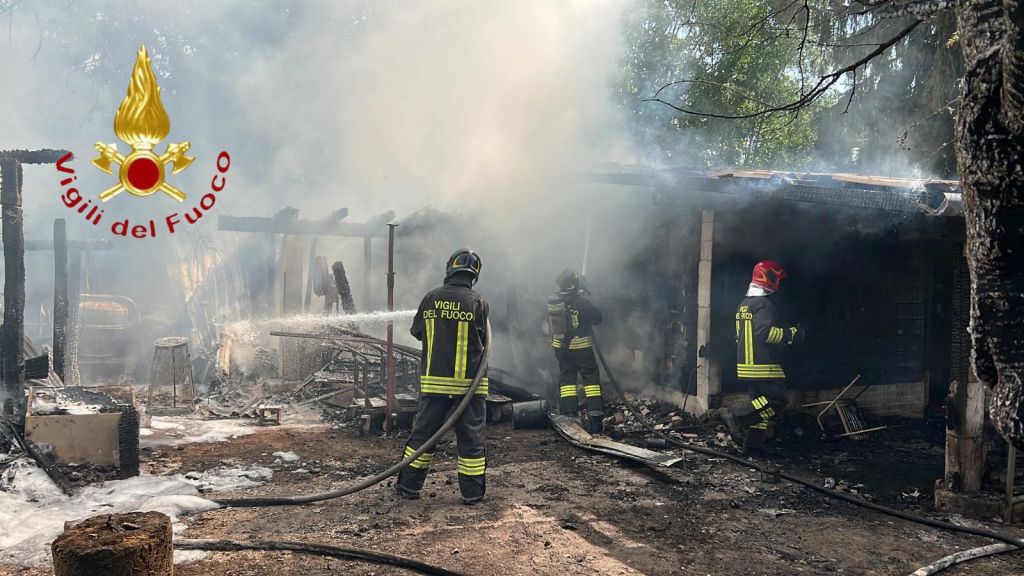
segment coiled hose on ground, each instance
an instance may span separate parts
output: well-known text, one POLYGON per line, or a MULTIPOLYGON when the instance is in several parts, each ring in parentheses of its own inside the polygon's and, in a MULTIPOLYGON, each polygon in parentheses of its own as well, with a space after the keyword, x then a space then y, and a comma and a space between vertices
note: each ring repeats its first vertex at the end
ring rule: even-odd
POLYGON ((480 363, 477 373, 462 400, 441 427, 417 449, 411 454, 379 474, 338 490, 323 493, 300 496, 239 498, 215 500, 216 503, 226 507, 259 507, 297 505, 329 500, 352 494, 373 486, 393 475, 428 451, 432 449, 440 438, 455 425, 473 398, 486 372, 491 348, 491 330, 488 322, 485 333, 485 340, 480 363))
MULTIPOLYGON (((989 538, 1024 549, 1024 541, 1012 536, 989 530, 964 526, 918 516, 883 506, 832 490, 784 472, 779 471, 779 477, 814 490, 827 496, 892 516, 936 528, 989 538)), ((655 435, 680 448, 693 452, 725 459, 760 472, 776 472, 767 469, 763 464, 714 449, 691 445, 676 439, 655 428, 626 397, 621 387, 610 370, 595 335, 593 339, 595 351, 607 377, 609 382, 627 408, 643 426, 655 435)))

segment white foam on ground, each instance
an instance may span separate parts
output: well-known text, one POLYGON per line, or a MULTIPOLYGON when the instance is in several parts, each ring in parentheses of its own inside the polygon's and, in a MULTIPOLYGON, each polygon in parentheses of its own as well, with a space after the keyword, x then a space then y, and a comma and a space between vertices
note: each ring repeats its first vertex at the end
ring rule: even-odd
POLYGON ((183 416, 153 416, 150 427, 140 429, 140 436, 144 437, 140 442, 140 447, 149 447, 170 446, 189 443, 221 442, 254 433, 256 429, 252 420, 234 420, 200 419, 183 416))
POLYGON ((184 475, 184 480, 197 487, 200 492, 217 492, 235 490, 262 485, 272 479, 273 473, 271 469, 256 465, 246 465, 233 467, 220 467, 202 472, 189 472, 184 475))
POLYGON ((20 459, 11 465, 16 471, 14 486, 10 491, 0 493, 0 562, 26 566, 47 565, 51 562, 50 547, 53 540, 62 533, 65 521, 76 521, 101 514, 141 511, 157 511, 168 515, 178 525, 177 519, 183 514, 217 509, 219 505, 200 496, 196 488, 181 476, 142 476, 85 487, 73 497, 63 494, 44 472, 28 460, 20 459))
POLYGON ((285 462, 291 462, 298 461, 300 458, 296 453, 292 451, 286 452, 274 452, 272 455, 277 458, 278 458, 285 462))
POLYGON ((184 429, 184 426, 179 422, 174 421, 168 417, 152 416, 150 428, 157 430, 175 430, 184 429))

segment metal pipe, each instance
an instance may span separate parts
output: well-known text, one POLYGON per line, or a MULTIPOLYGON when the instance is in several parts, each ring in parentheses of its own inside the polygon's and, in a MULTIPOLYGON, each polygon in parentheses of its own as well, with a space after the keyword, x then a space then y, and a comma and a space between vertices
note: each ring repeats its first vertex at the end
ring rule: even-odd
POLYGON ((66 342, 68 323, 69 300, 68 259, 68 247, 66 223, 65 219, 54 219, 54 283, 53 320, 53 341, 52 350, 54 371, 61 380, 65 382, 66 350, 66 342))
MULTIPOLYGON (((387 409, 385 431, 389 433, 394 425, 393 416, 395 409, 395 362, 394 353, 393 320, 387 321, 386 352, 385 374, 387 395, 387 409)), ((389 312, 394 312, 394 287, 395 283, 394 260, 394 241, 396 224, 388 224, 388 261, 387 284, 387 308, 389 312)))

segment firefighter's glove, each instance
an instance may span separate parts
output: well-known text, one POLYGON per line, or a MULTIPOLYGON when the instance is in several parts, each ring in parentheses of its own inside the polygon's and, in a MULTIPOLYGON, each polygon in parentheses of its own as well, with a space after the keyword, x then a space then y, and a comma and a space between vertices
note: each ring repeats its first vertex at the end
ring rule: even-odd
POLYGON ((805 340, 807 332, 806 328, 799 324, 789 327, 787 331, 787 344, 801 344, 805 340))

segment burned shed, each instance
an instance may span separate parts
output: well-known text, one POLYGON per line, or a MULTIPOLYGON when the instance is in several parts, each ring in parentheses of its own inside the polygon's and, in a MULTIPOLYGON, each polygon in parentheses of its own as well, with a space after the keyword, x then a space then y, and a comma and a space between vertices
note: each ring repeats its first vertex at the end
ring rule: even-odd
POLYGON ((663 337, 653 339, 649 353, 663 370, 660 385, 688 393, 689 409, 700 413, 730 403, 746 392, 735 376, 734 309, 749 285, 751 267, 761 259, 775 259, 790 271, 776 302, 785 319, 806 329, 807 341, 786 363, 793 406, 830 399, 859 375, 853 394, 866 387, 858 402, 878 415, 923 416, 928 403, 942 403, 952 380, 967 381, 968 352, 966 324, 969 285, 963 253, 964 233, 957 182, 865 177, 845 174, 799 174, 763 171, 734 171, 711 173, 664 171, 660 172, 604 174, 595 179, 601 182, 650 187, 658 214, 646 265, 658 269, 665 294, 655 296, 666 301, 663 337))

